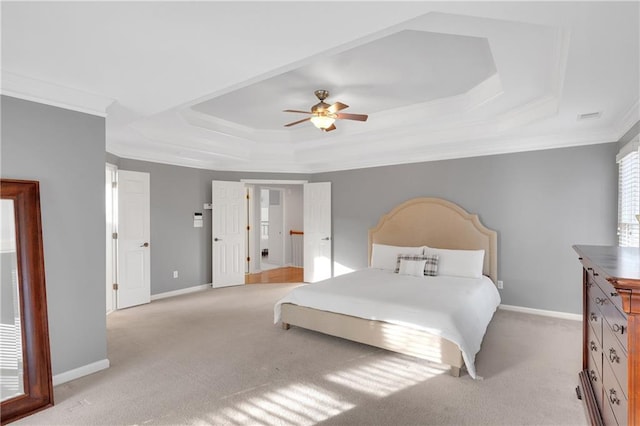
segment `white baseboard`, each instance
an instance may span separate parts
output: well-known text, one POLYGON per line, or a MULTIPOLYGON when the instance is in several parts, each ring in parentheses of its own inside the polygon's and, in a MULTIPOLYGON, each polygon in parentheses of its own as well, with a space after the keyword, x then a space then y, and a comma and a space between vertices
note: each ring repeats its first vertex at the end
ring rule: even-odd
POLYGON ((524 313, 545 316, 578 321, 582 321, 582 315, 562 312, 523 307, 517 306, 500 304, 499 308, 504 310, 524 313))
POLYGON ((212 289, 212 284, 208 283, 210 284, 205 284, 172 291, 160 293, 159 294, 151 295, 151 301, 172 297, 185 294, 191 293, 208 289, 212 289))
POLYGON ((88 375, 92 374, 105 369, 109 368, 110 364, 109 359, 104 359, 99 361, 74 369, 58 374, 53 376, 52 380, 53 382, 53 386, 59 385, 79 378, 88 375))

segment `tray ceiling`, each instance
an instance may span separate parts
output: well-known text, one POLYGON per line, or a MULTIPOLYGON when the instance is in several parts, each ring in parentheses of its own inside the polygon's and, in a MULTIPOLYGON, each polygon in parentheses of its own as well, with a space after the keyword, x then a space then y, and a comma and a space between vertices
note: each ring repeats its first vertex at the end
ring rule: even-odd
POLYGON ((220 170, 299 172, 313 172, 617 141, 640 117, 638 101, 640 90, 640 3, 634 2, 450 2, 347 2, 331 3, 331 18, 318 19, 326 5, 314 2, 2 2, 2 93, 106 116, 108 151, 123 157, 220 170), (305 115, 281 112, 285 109, 307 110, 317 102, 313 90, 329 89, 328 103, 339 101, 350 106, 343 112, 369 114, 368 122, 336 121, 337 130, 325 134, 306 122, 288 129, 282 126, 305 115), (579 120, 579 114, 600 113, 596 119, 579 120))

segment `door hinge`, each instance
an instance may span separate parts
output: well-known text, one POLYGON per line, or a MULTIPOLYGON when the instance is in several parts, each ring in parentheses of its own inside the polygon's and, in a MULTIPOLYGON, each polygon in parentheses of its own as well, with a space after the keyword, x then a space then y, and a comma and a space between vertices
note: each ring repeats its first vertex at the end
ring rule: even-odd
POLYGON ((112 182, 112 188, 115 188, 113 189, 117 188, 117 182, 113 181, 115 182, 112 182))
POLYGON ((116 232, 112 233, 112 237, 113 239, 117 239, 118 238, 118 234, 119 233, 116 232))
POLYGON ((250 227, 248 224, 246 228, 249 232, 250 229, 250 227))
POLYGON ((118 290, 118 285, 117 283, 113 283, 113 290, 118 290))
POLYGON ((251 258, 249 257, 247 257, 247 262, 250 262, 251 258))
POLYGON ((247 192, 246 197, 246 199, 249 200, 250 198, 249 194, 247 192))

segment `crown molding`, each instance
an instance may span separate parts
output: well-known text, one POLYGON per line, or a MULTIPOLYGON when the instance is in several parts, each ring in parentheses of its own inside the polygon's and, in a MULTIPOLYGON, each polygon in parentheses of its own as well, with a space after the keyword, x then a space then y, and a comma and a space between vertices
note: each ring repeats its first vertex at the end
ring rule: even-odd
MULTIPOLYGON (((511 137, 507 136, 499 138, 488 137, 474 140, 473 144, 469 145, 463 141, 426 144, 419 150, 406 146, 404 150, 396 144, 393 145, 394 151, 370 151, 367 157, 352 155, 338 161, 331 152, 322 153, 317 151, 305 159, 309 169, 309 173, 321 173, 365 168, 466 158, 563 148, 591 145, 610 142, 614 140, 613 131, 606 129, 598 132, 592 131, 581 135, 565 134, 554 134, 532 137, 511 137)), ((416 134, 416 138, 422 137, 416 134)))
POLYGON ((80 90, 28 77, 15 73, 4 70, 1 70, 2 80, 1 94, 25 100, 53 106, 88 114, 104 117, 107 117, 107 108, 116 101, 115 100, 101 95, 94 94, 80 90))
POLYGON ((542 136, 525 136, 521 137, 505 136, 498 138, 486 135, 480 139, 475 139, 473 144, 469 145, 467 139, 431 142, 425 141, 423 132, 412 132, 413 137, 407 134, 401 135, 386 134, 381 140, 395 140, 401 142, 390 146, 372 141, 368 142, 370 148, 366 156, 362 155, 362 150, 357 146, 345 152, 344 146, 340 151, 342 155, 336 155, 335 146, 303 154, 297 153, 292 161, 284 161, 277 153, 271 158, 260 158, 257 162, 250 158, 222 159, 217 160, 209 156, 198 157, 188 155, 190 150, 183 149, 180 153, 171 152, 169 144, 154 140, 154 149, 140 145, 132 145, 113 142, 106 147, 108 151, 122 158, 210 170, 243 172, 302 173, 311 174, 413 163, 417 163, 455 159, 574 147, 611 142, 615 140, 615 130, 608 128, 602 130, 585 132, 580 134, 568 133, 549 134, 542 136), (418 150, 411 147, 419 139, 422 143, 422 148, 418 150))
POLYGON ((640 98, 635 101, 623 115, 616 121, 615 126, 618 136, 616 140, 618 140, 624 136, 636 123, 640 121, 640 98))

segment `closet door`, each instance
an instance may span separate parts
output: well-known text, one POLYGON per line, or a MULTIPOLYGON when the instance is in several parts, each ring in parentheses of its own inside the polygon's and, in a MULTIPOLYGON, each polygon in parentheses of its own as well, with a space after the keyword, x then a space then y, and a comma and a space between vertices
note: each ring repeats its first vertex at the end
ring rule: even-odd
POLYGON ((212 181, 212 283, 213 288, 239 285, 243 285, 245 281, 246 249, 247 233, 246 228, 247 212, 246 192, 244 182, 212 181))
POLYGON ((117 303, 117 310, 150 302, 150 173, 119 170, 117 190, 118 194, 118 226, 117 245, 118 259, 117 274, 118 278, 117 303))

